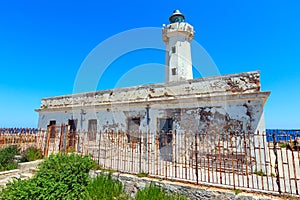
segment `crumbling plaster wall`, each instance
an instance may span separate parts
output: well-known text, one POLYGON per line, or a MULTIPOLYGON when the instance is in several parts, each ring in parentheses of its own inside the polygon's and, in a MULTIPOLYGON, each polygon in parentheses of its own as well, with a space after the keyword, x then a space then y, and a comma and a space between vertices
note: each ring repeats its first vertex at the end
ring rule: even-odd
POLYGON ((56 124, 67 123, 69 119, 77 120, 77 130, 88 130, 88 119, 97 119, 97 130, 102 131, 111 130, 128 132, 128 120, 132 118, 140 118, 140 131, 144 132, 148 129, 153 136, 158 130, 158 120, 161 118, 169 118, 173 119, 173 130, 184 132, 194 132, 201 131, 208 132, 213 131, 217 132, 224 131, 264 131, 263 108, 265 102, 269 94, 268 92, 260 92, 260 76, 259 72, 250 72, 246 73, 225 76, 191 80, 179 82, 174 82, 118 89, 48 98, 42 99, 41 108, 36 110, 39 112, 39 123, 38 127, 45 129, 51 120, 56 120, 56 124), (149 127, 147 124, 147 114, 146 107, 149 107, 149 127))
POLYGON ((187 106, 180 109, 180 113, 176 113, 174 117, 176 122, 179 130, 191 131, 195 132, 198 131, 202 131, 206 132, 213 131, 219 132, 226 131, 255 131, 258 126, 263 111, 262 106, 262 102, 258 100, 254 101, 248 100, 242 101, 221 103, 217 103, 209 105, 200 105, 197 107, 191 107, 187 106))
MULTIPOLYGON (((158 131, 158 120, 161 118, 170 118, 174 120, 173 130, 191 132, 203 131, 205 132, 214 131, 218 132, 223 131, 256 131, 256 129, 264 126, 260 124, 263 111, 263 104, 262 100, 239 100, 241 101, 218 102, 212 102, 208 105, 201 102, 196 103, 199 105, 187 104, 168 105, 168 107, 155 105, 149 107, 149 126, 148 128, 153 134, 158 131)), ((140 131, 146 132, 147 128, 147 116, 146 105, 141 105, 141 107, 132 108, 128 109, 124 108, 98 109, 74 110, 58 112, 41 112, 39 119, 39 127, 47 127, 50 120, 56 120, 56 124, 67 124, 69 119, 77 119, 77 130, 88 130, 88 119, 97 119, 97 130, 106 131, 106 130, 121 131, 128 132, 128 120, 132 118, 140 118, 140 131)))
POLYGON ((157 101, 170 98, 171 99, 188 98, 195 95, 206 96, 211 96, 223 94, 246 94, 260 91, 260 76, 259 72, 250 72, 246 73, 216 77, 212 77, 200 79, 196 79, 185 81, 173 82, 143 86, 138 86, 134 87, 100 91, 96 92, 85 93, 55 97, 41 99, 41 107, 38 111, 45 109, 58 108, 71 108, 83 106, 92 106, 110 104, 117 105, 121 103, 132 103, 157 101))

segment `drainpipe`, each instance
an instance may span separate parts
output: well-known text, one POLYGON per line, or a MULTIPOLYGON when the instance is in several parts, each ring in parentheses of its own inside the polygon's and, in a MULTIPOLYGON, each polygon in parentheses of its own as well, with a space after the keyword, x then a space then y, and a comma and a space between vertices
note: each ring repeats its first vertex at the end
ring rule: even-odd
POLYGON ((80 131, 82 131, 83 119, 82 114, 83 116, 83 109, 81 109, 80 116, 80 131))
POLYGON ((146 138, 147 136, 146 142, 147 140, 146 149, 147 147, 146 154, 147 155, 146 157, 148 160, 148 149, 149 151, 148 147, 149 141, 148 142, 149 137, 148 133, 149 135, 149 120, 150 122, 149 111, 150 110, 149 103, 146 108, 146 120, 147 124, 146 129, 146 138))

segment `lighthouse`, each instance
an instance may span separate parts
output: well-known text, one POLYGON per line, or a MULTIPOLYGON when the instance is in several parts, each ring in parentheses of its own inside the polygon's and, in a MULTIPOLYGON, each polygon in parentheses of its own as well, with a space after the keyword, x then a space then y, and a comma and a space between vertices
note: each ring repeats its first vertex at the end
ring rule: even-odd
POLYGON ((193 26, 185 22, 185 17, 179 10, 175 10, 169 18, 170 24, 163 27, 162 36, 163 41, 166 43, 166 53, 165 82, 171 82, 184 80, 193 79, 192 66, 191 51, 191 47, 190 43, 194 37, 194 30, 193 26))

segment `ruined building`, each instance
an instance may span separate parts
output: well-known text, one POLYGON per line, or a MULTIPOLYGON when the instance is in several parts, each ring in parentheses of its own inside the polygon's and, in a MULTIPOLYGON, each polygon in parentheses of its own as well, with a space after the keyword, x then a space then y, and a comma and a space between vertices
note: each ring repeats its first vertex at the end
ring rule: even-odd
POLYGON ((39 113, 38 128, 45 129, 50 125, 68 124, 73 131, 80 130, 101 132, 110 130, 121 131, 134 135, 147 132, 153 138, 157 133, 175 131, 183 134, 201 132, 206 134, 223 132, 242 131, 250 132, 265 131, 264 118, 264 105, 270 93, 260 91, 260 75, 258 71, 223 76, 193 79, 192 70, 191 48, 190 43, 194 36, 194 27, 185 21, 185 17, 177 10, 169 18, 170 24, 163 26, 162 37, 166 45, 165 83, 114 89, 46 98, 41 100, 41 107, 35 110, 39 113))

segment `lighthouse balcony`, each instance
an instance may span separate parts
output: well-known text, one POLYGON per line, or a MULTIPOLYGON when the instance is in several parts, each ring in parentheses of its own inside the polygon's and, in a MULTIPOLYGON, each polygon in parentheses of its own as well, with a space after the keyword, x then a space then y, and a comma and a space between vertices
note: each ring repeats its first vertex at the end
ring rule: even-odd
POLYGON ((164 37, 168 38, 177 33, 183 33, 188 35, 190 40, 192 40, 194 37, 194 30, 193 26, 187 23, 182 22, 180 23, 176 22, 178 23, 173 23, 168 25, 163 28, 163 37, 164 37))

